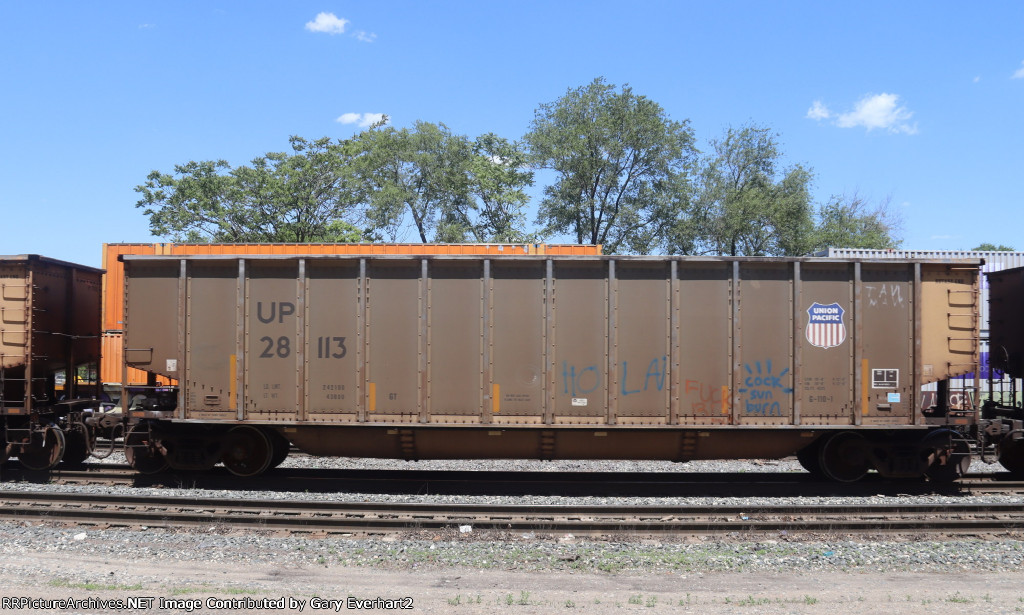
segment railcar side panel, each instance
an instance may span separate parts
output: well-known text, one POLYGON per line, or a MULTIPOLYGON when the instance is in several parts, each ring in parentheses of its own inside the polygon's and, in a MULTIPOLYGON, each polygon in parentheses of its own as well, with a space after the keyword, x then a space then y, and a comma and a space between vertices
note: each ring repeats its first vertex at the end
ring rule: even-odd
POLYGON ((773 425, 792 424, 794 384, 793 369, 793 289, 790 263, 756 261, 739 263, 739 290, 734 299, 733 309, 738 315, 735 322, 735 356, 732 373, 733 407, 733 423, 739 425, 773 425))
POLYGON ((306 313, 304 337, 307 345, 305 367, 308 384, 304 393, 305 419, 313 421, 342 422, 358 422, 361 406, 361 345, 363 337, 361 331, 362 295, 358 261, 313 261, 307 264, 305 301, 306 313), (310 309, 312 306, 331 306, 331 309, 310 309))
POLYGON ((671 282, 669 263, 631 263, 623 261, 615 264, 612 279, 611 334, 610 343, 612 352, 609 368, 611 375, 610 415, 617 425, 666 425, 672 422, 670 396, 672 380, 671 349, 672 304, 670 300, 671 282))
POLYGON ((429 302, 425 329, 427 350, 426 371, 430 375, 425 384, 427 392, 426 402, 430 422, 437 423, 481 422, 486 404, 483 356, 483 341, 484 293, 481 262, 438 262, 428 277, 428 294, 429 302))
MULTIPOLYGON (((0 262, 0 368, 7 369, 25 366, 29 361, 31 350, 32 307, 34 295, 31 291, 32 286, 31 273, 23 262, 6 259, 0 262)), ((5 392, 5 399, 14 395, 13 389, 10 393, 5 392)), ((23 389, 19 395, 25 395, 23 389)))
POLYGON ((365 359, 367 372, 367 421, 418 423, 424 410, 425 383, 421 377, 425 372, 425 328, 422 315, 427 299, 426 280, 422 275, 424 268, 421 261, 404 261, 371 260, 366 280, 367 296, 366 308, 367 334, 365 340, 365 359))
POLYGON ((608 335, 609 331, 608 308, 609 293, 604 261, 555 261, 552 300, 553 318, 551 324, 554 332, 550 349, 554 365, 554 403, 552 420, 544 420, 547 424, 606 424, 609 420, 608 408, 609 386, 608 335))
POLYGON ((194 268, 186 281, 184 378, 183 387, 187 408, 193 409, 189 418, 208 419, 235 419, 231 405, 234 388, 232 361, 237 346, 236 327, 237 319, 236 315, 237 295, 236 289, 237 267, 232 264, 203 264, 194 268))
POLYGON ((979 340, 979 302, 980 293, 978 267, 964 264, 954 264, 943 266, 932 264, 921 264, 921 326, 914 334, 915 340, 920 340, 922 360, 922 382, 927 383, 971 373, 977 373, 979 340))
POLYGON ((852 425, 856 423, 855 401, 856 395, 854 369, 859 337, 853 329, 853 316, 857 313, 854 297, 853 264, 830 262, 823 263, 802 262, 794 291, 797 300, 794 309, 798 330, 794 335, 795 390, 794 395, 794 422, 803 425, 852 425))
POLYGON ((155 375, 178 380, 185 366, 179 366, 179 347, 180 333, 179 312, 184 312, 182 291, 179 285, 181 278, 181 266, 177 259, 167 261, 133 263, 131 277, 125 280, 122 302, 132 308, 124 311, 125 338, 123 351, 125 364, 155 375))
POLYGON ((733 267, 730 261, 679 261, 672 282, 673 321, 669 324, 674 335, 670 337, 672 360, 670 375, 673 384, 672 401, 678 407, 673 424, 688 425, 722 425, 731 423, 733 403, 730 380, 734 349, 733 323, 735 319, 732 298, 734 293, 733 267))
MULTIPOLYGON (((309 386, 302 379, 306 361, 305 345, 306 331, 302 324, 305 304, 298 263, 294 261, 252 261, 245 279, 244 385, 245 401, 243 418, 254 420, 297 421, 304 406, 304 395, 309 386)), ((217 285, 218 292, 202 298, 208 311, 215 311, 229 319, 215 324, 222 328, 223 343, 229 348, 235 344, 237 323, 236 313, 238 271, 231 280, 210 280, 217 285)), ((237 367, 231 368, 232 360, 237 361, 236 353, 220 351, 219 366, 230 368, 225 377, 234 380, 237 367)), ((210 269, 211 276, 218 272, 210 269)))
POLYGON ((915 349, 914 324, 917 319, 914 297, 915 266, 868 263, 861 267, 859 331, 863 341, 860 345, 860 356, 855 359, 854 369, 859 371, 859 389, 856 396, 859 402, 853 412, 859 415, 861 424, 912 424, 917 401, 915 359, 918 353, 915 349))
POLYGON ((485 403, 482 409, 483 422, 514 425, 542 423, 550 411, 552 402, 546 393, 553 390, 548 383, 550 367, 547 363, 549 355, 545 314, 551 304, 546 289, 546 261, 504 261, 492 260, 490 264, 487 298, 487 321, 485 354, 490 376, 484 380, 485 403))

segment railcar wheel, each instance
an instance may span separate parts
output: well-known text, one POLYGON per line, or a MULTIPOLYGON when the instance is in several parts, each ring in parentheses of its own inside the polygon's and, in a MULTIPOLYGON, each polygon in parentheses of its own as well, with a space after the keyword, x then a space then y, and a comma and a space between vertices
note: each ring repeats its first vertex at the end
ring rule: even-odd
POLYGON ((270 438, 273 449, 272 457, 268 469, 276 468, 287 458, 291 444, 289 440, 275 430, 271 429, 266 431, 270 438))
POLYGON ((85 461, 89 456, 94 442, 90 442, 88 432, 78 429, 72 429, 66 435, 66 447, 62 462, 69 465, 78 465, 85 461))
POLYGON ((57 426, 49 425, 41 432, 33 433, 28 444, 18 455, 21 464, 27 469, 39 471, 49 470, 55 467, 62 459, 66 449, 66 441, 64 433, 57 426))
POLYGON ((867 453, 867 442, 861 434, 854 432, 840 432, 827 437, 820 445, 818 455, 818 461, 822 474, 829 479, 839 482, 855 482, 864 477, 871 468, 867 453))
POLYGON ((948 483, 956 480, 968 472, 971 461, 970 448, 967 442, 956 432, 949 430, 940 430, 927 435, 922 442, 922 455, 926 458, 927 468, 924 472, 931 482, 948 483))
POLYGON ((1011 432, 1000 442, 998 450, 998 458, 1001 465, 1008 471, 1017 476, 1024 476, 1024 439, 1012 440, 1010 437, 1021 432, 1011 432))
POLYGON ((231 473, 241 477, 249 477, 256 476, 264 472, 270 465, 273 458, 274 448, 266 432, 260 428, 248 425, 242 425, 230 429, 225 438, 222 459, 223 464, 231 473))
POLYGON ((796 454, 797 460, 804 469, 816 478, 821 478, 825 477, 819 459, 819 451, 820 447, 818 442, 814 442, 799 450, 796 454))
POLYGON ((134 470, 143 474, 153 474, 161 472, 167 469, 169 465, 164 455, 158 448, 152 437, 152 432, 148 425, 140 424, 132 428, 125 437, 124 442, 125 455, 129 464, 134 470))

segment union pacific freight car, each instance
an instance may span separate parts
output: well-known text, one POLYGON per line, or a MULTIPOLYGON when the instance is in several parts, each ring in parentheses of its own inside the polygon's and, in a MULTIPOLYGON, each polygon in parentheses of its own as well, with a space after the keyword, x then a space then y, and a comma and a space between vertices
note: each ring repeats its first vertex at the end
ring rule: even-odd
POLYGON ((235 475, 257 475, 284 459, 290 443, 311 454, 397 458, 690 459, 780 458, 796 453, 807 469, 841 481, 855 481, 873 468, 885 476, 928 476, 936 480, 956 479, 970 463, 970 443, 978 440, 977 414, 967 402, 950 408, 947 395, 930 395, 940 407, 921 408, 928 386, 945 392, 949 378, 978 372, 978 260, 909 260, 550 256, 125 256, 125 364, 150 374, 152 386, 125 391, 132 428, 125 442, 131 465, 145 473, 170 468, 202 470, 222 461, 235 475))
POLYGON ((100 317, 101 270, 33 255, 0 256, 0 463, 15 455, 27 469, 48 470, 62 460, 72 463, 84 461, 92 451, 93 431, 86 423, 99 404, 100 317))

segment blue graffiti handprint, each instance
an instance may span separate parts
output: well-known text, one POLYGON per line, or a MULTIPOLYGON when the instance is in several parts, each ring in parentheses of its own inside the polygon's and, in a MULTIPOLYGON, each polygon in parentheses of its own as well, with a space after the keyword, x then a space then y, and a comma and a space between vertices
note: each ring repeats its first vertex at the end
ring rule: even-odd
POLYGON ((772 360, 766 360, 763 367, 761 361, 756 361, 753 369, 750 363, 744 365, 746 375, 743 382, 744 386, 737 391, 747 396, 744 407, 744 412, 749 415, 766 416, 783 416, 783 406, 775 397, 775 393, 793 394, 793 388, 784 386, 782 381, 789 371, 788 366, 777 375, 773 373, 772 360))

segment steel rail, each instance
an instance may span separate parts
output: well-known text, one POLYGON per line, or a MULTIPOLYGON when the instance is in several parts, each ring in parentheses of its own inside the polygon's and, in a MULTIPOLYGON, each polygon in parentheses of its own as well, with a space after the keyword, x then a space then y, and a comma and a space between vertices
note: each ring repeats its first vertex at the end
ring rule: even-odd
POLYGON ((651 488, 650 495, 666 496, 666 488, 674 486, 685 487, 678 495, 699 496, 703 488, 718 491, 725 489, 740 491, 745 484, 762 489, 785 489, 798 495, 805 491, 845 493, 879 489, 881 493, 925 495, 929 493, 1024 494, 1024 481, 1011 479, 1006 475, 972 474, 951 484, 876 480, 867 480, 849 485, 818 481, 808 474, 791 472, 767 473, 685 473, 579 472, 573 473, 476 471, 295 469, 283 468, 259 479, 238 479, 219 469, 198 475, 182 474, 141 475, 125 465, 102 464, 84 469, 57 469, 47 474, 18 469, 5 469, 4 480, 77 484, 117 484, 143 486, 191 485, 210 488, 257 491, 265 489, 280 490, 278 485, 297 485, 296 481, 304 481, 305 485, 295 489, 336 486, 322 491, 354 491, 371 483, 379 487, 388 484, 459 485, 489 485, 488 492, 496 491, 495 486, 506 484, 516 493, 518 486, 538 486, 553 489, 559 486, 574 486, 573 495, 585 494, 588 485, 594 485, 601 495, 619 488, 628 490, 630 495, 642 495, 646 485, 651 488))
POLYGON ((1024 504, 934 504, 730 506, 703 507, 697 506, 601 506, 363 503, 281 500, 249 500, 214 498, 102 495, 5 491, 0 519, 46 520, 85 525, 144 525, 149 527, 216 526, 331 533, 363 533, 450 529, 468 525, 477 530, 587 534, 592 535, 640 534, 772 533, 776 532, 883 533, 945 532, 949 533, 1024 532, 1024 504))

